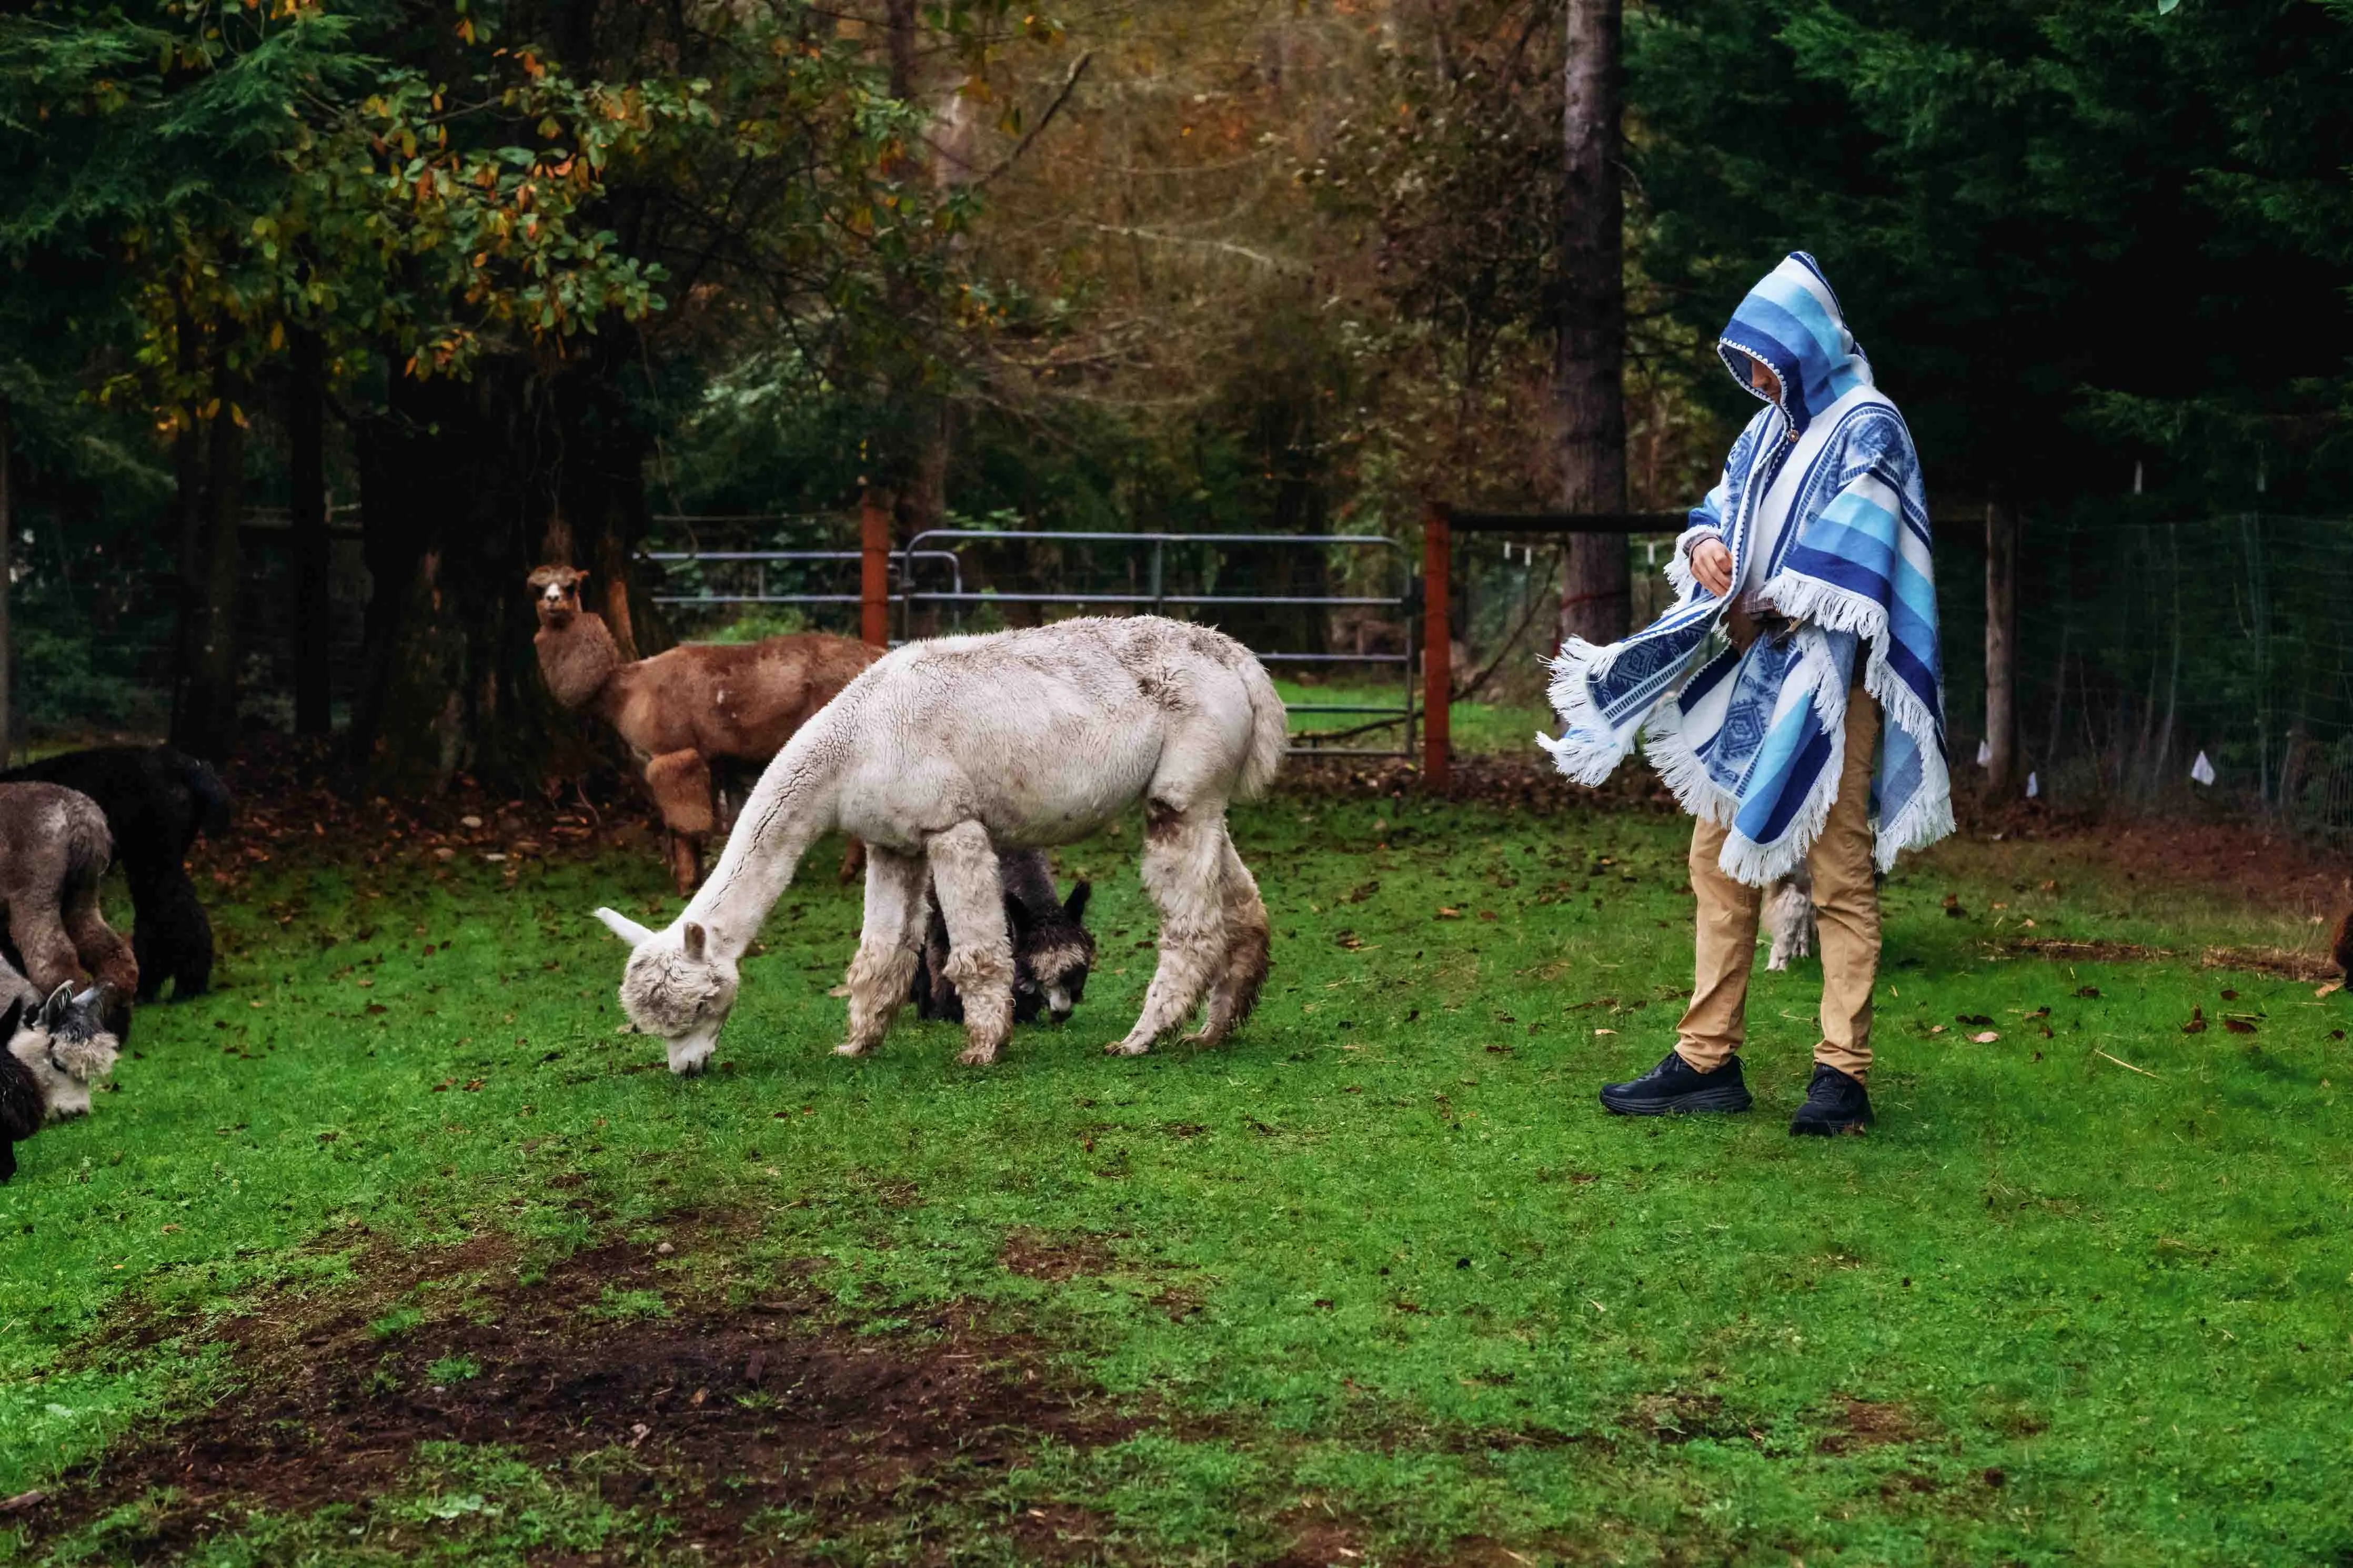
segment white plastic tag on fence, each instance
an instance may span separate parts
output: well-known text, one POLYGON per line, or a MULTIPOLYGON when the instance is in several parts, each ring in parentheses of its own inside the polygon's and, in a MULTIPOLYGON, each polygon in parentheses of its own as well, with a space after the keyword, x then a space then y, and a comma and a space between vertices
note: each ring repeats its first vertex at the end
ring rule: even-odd
POLYGON ((2206 752, 2201 750, 2197 755, 2190 769, 2190 778, 2199 784, 2210 786, 2216 783, 2217 774, 2206 752))
POLYGON ((1989 741, 1981 738, 1976 759, 1977 765, 1989 768, 1991 758, 1989 741))
POLYGON ((2039 773, 2030 772, 2025 789, 2025 798, 2034 799, 2039 797, 2039 773))

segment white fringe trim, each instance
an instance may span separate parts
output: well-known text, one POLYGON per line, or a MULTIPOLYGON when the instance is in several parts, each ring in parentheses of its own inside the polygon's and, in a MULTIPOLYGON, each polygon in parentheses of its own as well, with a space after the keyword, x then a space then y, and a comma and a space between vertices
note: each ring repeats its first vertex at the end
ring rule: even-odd
POLYGON ((1548 700, 1566 728, 1559 739, 1538 733, 1535 742, 1552 755, 1560 771, 1574 781, 1589 786, 1602 784, 1630 752, 1639 723, 1621 734, 1614 732, 1592 698, 1589 682, 1606 674, 1620 644, 1606 649, 1580 637, 1571 637, 1549 666, 1555 676, 1547 689, 1548 700))
POLYGON ((1704 763, 1685 738, 1672 704, 1663 704, 1643 730, 1644 752, 1681 806, 1694 816, 1718 826, 1729 826, 1738 811, 1739 799, 1710 776, 1704 763))
POLYGON ((1714 524, 1699 524, 1687 529, 1675 541, 1669 559, 1663 565, 1664 574, 1676 591, 1679 600, 1689 600, 1698 596, 1702 591, 1690 565, 1690 552, 1699 541, 1711 538, 1724 543, 1725 536, 1721 526, 1714 524))
POLYGON ((1893 824, 1880 826, 1874 851, 1875 863, 1882 873, 1891 872, 1900 853, 1908 849, 1924 849, 1957 830, 1948 784, 1939 781, 1935 788, 1924 778, 1924 786, 1893 824))

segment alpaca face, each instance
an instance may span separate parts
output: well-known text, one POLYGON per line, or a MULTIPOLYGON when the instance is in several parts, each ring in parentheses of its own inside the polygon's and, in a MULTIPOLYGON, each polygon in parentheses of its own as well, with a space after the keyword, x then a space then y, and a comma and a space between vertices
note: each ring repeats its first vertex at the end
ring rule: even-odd
POLYGON ((1032 1021, 1041 1005, 1055 1024, 1066 1022, 1082 998, 1094 952, 1094 940, 1082 924, 1092 885, 1081 880, 1055 919, 1034 922, 1018 900, 1008 898, 1007 907, 1013 937, 1017 1021, 1032 1021))
POLYGON ((21 1016, 6 1048, 30 1072, 41 1089, 47 1121, 65 1121, 90 1112, 92 1088, 109 1078, 119 1056, 119 1037, 102 1022, 111 1000, 106 986, 98 986, 77 996, 61 985, 40 1008, 21 1016))
POLYGON ((541 626, 560 631, 582 611, 578 586, 590 574, 569 566, 549 565, 533 570, 527 581, 541 626))
POLYGON ((665 1039, 670 1071, 683 1075, 700 1072, 707 1063, 736 998, 740 980, 735 962, 711 950, 703 926, 685 921, 670 930, 655 933, 608 910, 599 910, 596 915, 633 947, 618 992, 623 1012, 638 1030, 665 1039))

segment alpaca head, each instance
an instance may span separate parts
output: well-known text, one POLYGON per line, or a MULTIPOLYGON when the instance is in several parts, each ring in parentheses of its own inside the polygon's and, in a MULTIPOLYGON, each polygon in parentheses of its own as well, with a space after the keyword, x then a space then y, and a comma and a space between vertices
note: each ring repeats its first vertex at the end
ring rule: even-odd
POLYGON ((77 994, 62 984, 36 1008, 16 1001, 0 1016, 0 1034, 5 1034, 9 1054, 29 1069, 41 1089, 48 1121, 62 1121, 90 1112, 91 1089, 111 1075, 120 1051, 119 1035, 105 1020, 113 1009, 111 987, 101 984, 77 994))
POLYGON ((1066 1021, 1082 997, 1094 953, 1094 940, 1082 921, 1091 895, 1091 882, 1080 880, 1059 912, 1043 920, 1032 916, 1020 900, 1008 897, 1006 902, 1015 963, 1016 1019, 1022 1022, 1033 1021, 1042 1007, 1057 1024, 1066 1021))
POLYGON ((582 610, 578 586, 590 575, 586 571, 565 565, 549 564, 535 569, 527 579, 541 626, 554 630, 564 630, 582 610))
POLYGON ((712 950, 705 926, 685 920, 658 933, 609 909, 599 908, 595 915, 632 948, 618 993, 624 1013, 639 1031, 664 1038, 671 1071, 686 1075, 701 1071, 715 1047, 717 1037, 736 999, 739 979, 735 963, 712 950))

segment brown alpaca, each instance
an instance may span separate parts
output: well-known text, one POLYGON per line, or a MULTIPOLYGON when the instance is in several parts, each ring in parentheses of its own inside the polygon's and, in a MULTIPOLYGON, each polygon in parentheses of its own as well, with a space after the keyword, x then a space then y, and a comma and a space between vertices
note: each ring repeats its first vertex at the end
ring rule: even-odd
POLYGON ((558 703, 569 710, 589 709, 617 731, 642 765, 646 783, 669 832, 669 859, 681 896, 701 879, 702 841, 718 826, 711 763, 723 759, 765 765, 801 726, 878 657, 881 651, 852 639, 822 634, 795 634, 745 645, 680 647, 636 662, 625 662, 603 616, 581 607, 578 586, 589 574, 568 566, 546 565, 529 576, 541 627, 534 639, 543 679, 558 703))
POLYGON ((100 883, 113 857, 113 846, 104 815, 90 797, 55 784, 28 782, 0 784, 0 904, 5 904, 7 942, 37 997, 67 984, 79 991, 94 980, 109 987, 117 1015, 109 1023, 117 1034, 127 1033, 129 999, 138 991, 138 966, 131 946, 108 925, 100 908, 100 883))

